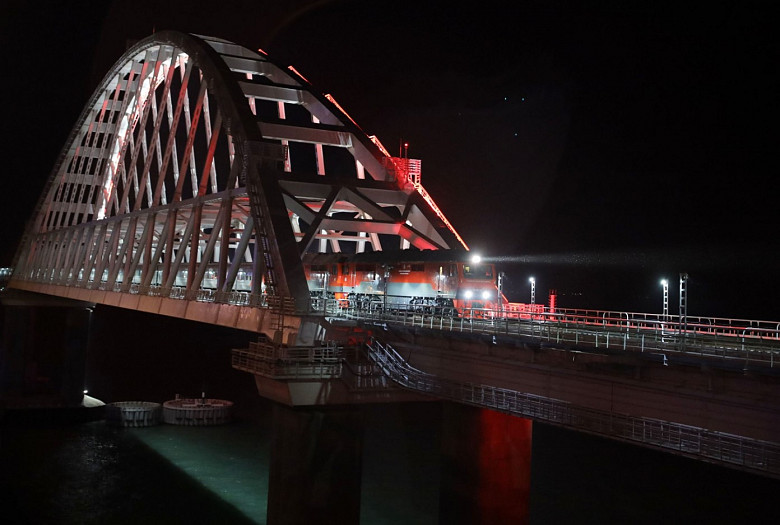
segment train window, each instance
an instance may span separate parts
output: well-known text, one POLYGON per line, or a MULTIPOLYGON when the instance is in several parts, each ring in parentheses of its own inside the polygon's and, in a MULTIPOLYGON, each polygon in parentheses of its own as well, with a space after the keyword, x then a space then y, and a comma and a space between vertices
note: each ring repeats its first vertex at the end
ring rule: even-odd
POLYGON ((411 271, 420 272, 424 272, 425 270, 425 265, 423 264, 412 264, 411 267, 411 271))
POLYGON ((371 264, 361 263, 357 263, 356 266, 356 271, 361 272, 370 272, 374 271, 374 266, 371 264))
POLYGON ((311 265, 311 271, 314 272, 327 272, 327 265, 311 265))
POLYGON ((333 263, 331 270, 331 274, 335 276, 336 275, 338 275, 338 265, 334 264, 333 263))
POLYGON ((475 279, 484 280, 493 278, 493 273, 491 265, 481 264, 464 264, 463 268, 464 278, 471 279, 475 279))

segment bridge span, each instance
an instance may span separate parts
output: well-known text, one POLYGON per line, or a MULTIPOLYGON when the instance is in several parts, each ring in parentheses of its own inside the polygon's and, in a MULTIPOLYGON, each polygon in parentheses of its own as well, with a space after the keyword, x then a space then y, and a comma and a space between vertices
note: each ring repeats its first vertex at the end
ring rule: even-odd
POLYGON ((417 399, 414 394, 481 407, 780 478, 780 408, 777 404, 780 387, 776 362, 780 349, 776 334, 748 337, 742 320, 721 320, 721 329, 714 329, 716 319, 688 323, 686 333, 678 322, 669 317, 657 325, 649 315, 572 310, 523 318, 475 316, 458 318, 411 310, 388 312, 339 307, 332 305, 332 326, 349 325, 350 345, 335 341, 319 347, 288 347, 261 342, 233 351, 233 367, 255 374, 259 391, 265 396, 290 405, 338 404, 417 399))
POLYGON ((261 394, 292 406, 442 398, 642 444, 780 478, 780 383, 777 365, 780 342, 777 323, 696 317, 574 310, 507 303, 494 268, 465 260, 467 245, 422 185, 420 160, 392 156, 377 138, 366 134, 331 96, 319 92, 299 73, 264 54, 218 38, 165 31, 140 41, 120 58, 92 95, 63 147, 21 241, 9 283, 10 290, 117 307, 219 325, 259 334, 257 343, 233 353, 233 366, 254 374, 261 394), (432 259, 430 252, 455 254, 432 259))

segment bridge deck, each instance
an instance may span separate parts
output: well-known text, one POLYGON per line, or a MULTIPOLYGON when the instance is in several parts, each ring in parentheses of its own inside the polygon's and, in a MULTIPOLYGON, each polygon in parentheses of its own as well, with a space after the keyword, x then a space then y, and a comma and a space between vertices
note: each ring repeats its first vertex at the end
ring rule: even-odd
POLYGON ((571 310, 545 311, 539 315, 511 316, 499 311, 483 310, 466 311, 461 315, 442 315, 432 310, 413 309, 385 311, 380 308, 366 309, 338 307, 336 303, 327 305, 326 313, 334 318, 394 324, 450 332, 488 334, 493 336, 535 340, 561 348, 578 349, 596 349, 634 353, 669 364, 670 360, 677 362, 715 363, 719 366, 743 371, 758 370, 780 371, 777 364, 780 357, 780 331, 776 322, 698 317, 681 323, 678 316, 669 316, 666 320, 656 314, 585 310, 571 310))
POLYGON ((667 366, 654 360, 626 359, 626 354, 587 353, 539 346, 507 346, 507 340, 494 343, 488 338, 465 340, 456 336, 445 341, 434 332, 418 331, 412 335, 389 328, 369 344, 369 355, 394 382, 405 389, 605 436, 766 475, 780 478, 780 444, 775 442, 780 432, 780 410, 777 405, 780 382, 758 380, 733 371, 707 370, 694 366, 667 366))

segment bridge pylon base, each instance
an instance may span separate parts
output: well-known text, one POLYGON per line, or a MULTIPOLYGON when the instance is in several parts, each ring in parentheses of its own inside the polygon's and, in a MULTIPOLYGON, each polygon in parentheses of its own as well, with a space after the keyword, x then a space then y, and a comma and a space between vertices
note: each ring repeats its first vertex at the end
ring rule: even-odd
POLYGON ((362 451, 362 416, 359 409, 349 408, 329 409, 292 408, 276 403, 273 410, 273 431, 269 477, 267 524, 272 525, 310 523, 359 524, 360 518, 362 451))
POLYGON ((3 296, 3 339, 0 351, 0 396, 28 406, 80 406, 84 397, 84 384, 86 355, 93 304, 41 296, 34 294, 15 293, 3 296))
POLYGON ((531 466, 532 421, 498 412, 445 401, 443 413, 442 452, 442 467, 439 515, 439 522, 451 524, 494 523, 528 524, 531 466))

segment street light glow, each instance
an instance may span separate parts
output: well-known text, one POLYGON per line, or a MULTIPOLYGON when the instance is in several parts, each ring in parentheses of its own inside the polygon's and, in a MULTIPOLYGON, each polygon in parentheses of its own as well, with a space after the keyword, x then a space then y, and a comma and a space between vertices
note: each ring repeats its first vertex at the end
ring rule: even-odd
POLYGON ((668 302, 669 298, 668 283, 668 279, 662 279, 660 282, 663 288, 663 316, 664 320, 668 319, 668 302))

